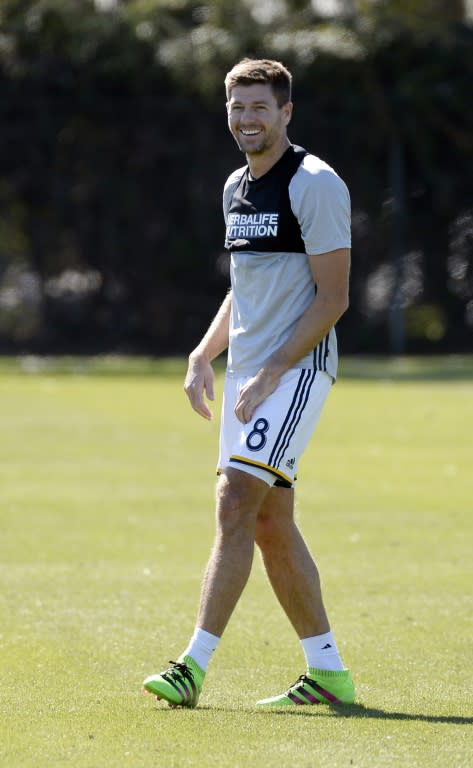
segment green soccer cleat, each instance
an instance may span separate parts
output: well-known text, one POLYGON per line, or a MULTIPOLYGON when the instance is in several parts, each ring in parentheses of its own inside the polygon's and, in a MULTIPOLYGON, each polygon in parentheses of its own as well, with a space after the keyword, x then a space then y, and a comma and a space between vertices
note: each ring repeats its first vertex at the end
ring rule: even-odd
POLYGON ((307 705, 330 704, 334 705, 345 704, 352 704, 355 699, 355 689, 349 670, 331 671, 309 668, 307 675, 301 675, 297 681, 284 693, 274 697, 258 701, 256 706, 277 707, 282 707, 298 705, 307 705))
POLYGON ((143 686, 146 691, 153 694, 159 699, 164 699, 172 706, 181 706, 191 708, 196 707, 201 691, 205 673, 190 656, 185 656, 178 662, 170 661, 171 667, 159 674, 151 675, 144 680, 143 686))

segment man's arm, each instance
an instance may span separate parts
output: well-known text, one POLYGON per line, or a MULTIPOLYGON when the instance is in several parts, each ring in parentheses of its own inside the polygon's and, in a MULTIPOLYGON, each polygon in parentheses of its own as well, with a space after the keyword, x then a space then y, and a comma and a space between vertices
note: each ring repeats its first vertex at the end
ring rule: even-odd
POLYGON ((262 402, 274 391, 282 375, 293 365, 317 346, 348 307, 349 295, 350 249, 343 248, 321 254, 307 256, 317 290, 313 301, 301 317, 289 339, 271 355, 259 371, 242 389, 235 408, 236 415, 242 423, 248 423, 251 419, 255 409, 262 402))
POLYGON ((208 330, 197 347, 189 354, 189 363, 184 385, 184 389, 194 410, 208 420, 212 419, 212 413, 204 400, 204 392, 209 400, 214 401, 214 374, 211 362, 228 347, 230 314, 231 310, 231 291, 229 291, 208 330))

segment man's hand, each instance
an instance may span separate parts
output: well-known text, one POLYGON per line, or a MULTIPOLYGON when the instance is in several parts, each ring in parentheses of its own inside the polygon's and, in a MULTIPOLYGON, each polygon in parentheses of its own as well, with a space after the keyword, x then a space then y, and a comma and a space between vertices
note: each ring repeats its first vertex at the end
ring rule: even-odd
POLYGON ((211 365, 206 358, 199 355, 194 356, 190 355, 188 369, 184 385, 184 389, 190 401, 192 408, 204 418, 208 420, 212 419, 213 415, 204 400, 204 392, 209 400, 214 401, 214 373, 211 365))
POLYGON ((234 410, 237 417, 241 423, 245 424, 250 422, 255 410, 276 388, 281 377, 263 368, 243 386, 241 390, 234 410))

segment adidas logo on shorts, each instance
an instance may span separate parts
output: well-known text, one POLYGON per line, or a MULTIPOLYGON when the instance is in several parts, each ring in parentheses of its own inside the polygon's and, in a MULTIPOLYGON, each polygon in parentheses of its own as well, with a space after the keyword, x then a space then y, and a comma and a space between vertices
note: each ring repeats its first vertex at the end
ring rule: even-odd
POLYGON ((293 468, 294 470, 295 462, 295 458, 290 458, 286 463, 286 467, 287 467, 292 470, 293 468))

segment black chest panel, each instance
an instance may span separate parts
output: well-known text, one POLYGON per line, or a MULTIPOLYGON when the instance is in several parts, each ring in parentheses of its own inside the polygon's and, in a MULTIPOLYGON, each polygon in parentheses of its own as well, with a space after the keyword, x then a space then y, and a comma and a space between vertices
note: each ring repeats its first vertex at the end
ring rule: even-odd
POLYGON ((234 192, 228 208, 225 212, 227 224, 225 246, 229 251, 253 251, 305 253, 305 247, 301 235, 299 224, 291 209, 289 194, 289 184, 307 153, 303 148, 291 145, 277 163, 262 177, 254 180, 249 177, 249 168, 245 170, 234 192))

